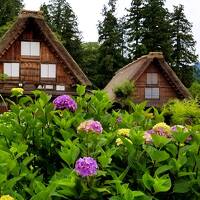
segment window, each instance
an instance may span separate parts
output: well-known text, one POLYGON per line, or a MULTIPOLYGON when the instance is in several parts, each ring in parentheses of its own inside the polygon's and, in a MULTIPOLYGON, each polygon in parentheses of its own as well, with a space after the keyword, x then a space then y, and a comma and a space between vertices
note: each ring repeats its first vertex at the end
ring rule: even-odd
POLYGON ((4 63, 3 70, 4 70, 4 74, 7 74, 9 78, 10 77, 19 77, 19 63, 4 63))
POLYGON ((56 78, 56 65, 54 64, 41 64, 41 78, 56 78))
POLYGON ((159 99, 159 88, 145 88, 145 99, 159 99))
POLYGON ((40 43, 38 42, 28 42, 22 41, 21 44, 21 55, 24 56, 40 56, 40 43))
POLYGON ((158 74, 156 73, 147 73, 147 84, 149 85, 154 84, 158 84, 158 74))
POLYGON ((53 90, 51 89, 53 89, 53 85, 45 85, 45 89, 53 90))
POLYGON ((65 91, 65 86, 61 85, 56 85, 56 90, 61 91, 65 91))

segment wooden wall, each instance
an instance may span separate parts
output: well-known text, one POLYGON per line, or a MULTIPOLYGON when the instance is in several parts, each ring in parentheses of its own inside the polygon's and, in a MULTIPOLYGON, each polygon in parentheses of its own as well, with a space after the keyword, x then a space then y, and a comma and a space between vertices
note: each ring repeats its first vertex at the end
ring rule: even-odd
POLYGON ((175 90, 174 89, 163 72, 156 64, 152 62, 151 64, 146 70, 139 78, 135 83, 136 89, 135 93, 133 98, 135 102, 140 102, 145 100, 145 88, 148 87, 147 82, 147 73, 157 73, 158 75, 158 85, 155 85, 155 87, 159 87, 160 89, 160 98, 158 99, 148 99, 148 105, 162 105, 162 104, 167 102, 169 99, 176 98, 178 97, 175 90))
POLYGON ((0 88, 1 92, 6 90, 10 90, 10 88, 15 87, 19 87, 19 82, 25 85, 29 84, 33 87, 26 87, 26 90, 36 89, 38 85, 43 84, 53 84, 55 89, 56 84, 61 85, 65 85, 67 91, 73 91, 72 86, 77 83, 77 80, 68 67, 63 62, 58 55, 56 55, 52 49, 53 49, 49 44, 45 42, 45 39, 36 26, 34 26, 34 22, 30 22, 23 33, 12 45, 7 51, 0 59, 0 73, 3 73, 3 63, 7 62, 9 63, 16 62, 20 63, 20 78, 10 78, 5 81, 0 81, 0 88), (40 56, 21 56, 21 41, 29 41, 40 42, 40 56), (56 78, 47 80, 41 79, 40 74, 40 64, 56 64, 56 78))

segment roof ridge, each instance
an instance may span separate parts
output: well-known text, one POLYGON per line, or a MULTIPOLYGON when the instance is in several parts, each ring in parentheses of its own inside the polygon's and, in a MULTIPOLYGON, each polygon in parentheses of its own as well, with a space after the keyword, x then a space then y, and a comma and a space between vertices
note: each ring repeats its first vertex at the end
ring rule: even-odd
POLYGON ((43 12, 43 11, 27 10, 23 9, 20 11, 19 18, 32 17, 37 18, 44 19, 43 12))
POLYGON ((148 55, 144 55, 140 57, 135 60, 134 60, 130 63, 129 63, 123 67, 121 68, 117 71, 114 73, 116 74, 125 69, 129 67, 131 67, 129 66, 138 62, 143 59, 148 57, 148 55))

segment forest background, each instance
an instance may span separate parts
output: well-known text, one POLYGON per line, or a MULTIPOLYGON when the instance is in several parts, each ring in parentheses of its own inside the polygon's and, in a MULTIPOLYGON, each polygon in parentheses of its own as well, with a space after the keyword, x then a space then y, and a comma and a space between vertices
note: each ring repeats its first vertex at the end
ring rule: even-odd
MULTIPOLYGON (((117 18, 116 13, 116 8, 117 0, 108 0, 108 2, 102 9, 102 18, 98 23, 97 27, 99 36, 97 42, 91 42, 83 43, 81 33, 78 28, 78 19, 72 8, 67 0, 49 0, 49 2, 42 4, 40 8, 44 12, 45 20, 58 37, 62 43, 92 82, 94 87, 102 89, 111 79, 116 71, 120 68, 141 56, 147 54, 152 51, 162 51, 166 60, 176 73, 186 87, 200 88, 199 82, 200 80, 200 70, 198 62, 198 57, 195 51, 195 42, 192 31, 192 25, 185 16, 183 5, 174 6, 172 13, 165 6, 165 0, 132 0, 130 7, 126 9, 125 15, 121 18, 117 18)), ((23 0, 2 0, 0 7, 0 38, 10 28, 23 6, 23 0)))

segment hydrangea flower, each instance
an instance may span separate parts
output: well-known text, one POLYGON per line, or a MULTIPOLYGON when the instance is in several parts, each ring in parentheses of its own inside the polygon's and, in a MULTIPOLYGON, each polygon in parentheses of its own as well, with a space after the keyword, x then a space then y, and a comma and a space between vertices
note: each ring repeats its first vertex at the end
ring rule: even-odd
POLYGON ((79 175, 83 177, 91 176, 96 175, 98 167, 96 160, 90 157, 82 157, 84 158, 79 158, 76 162, 75 166, 75 170, 78 174, 79 175))
POLYGON ((150 135, 155 134, 155 131, 151 129, 152 130, 145 131, 144 134, 143 139, 144 137, 145 143, 152 143, 152 136, 150 135))
POLYGON ((78 126, 77 130, 80 132, 81 131, 88 133, 89 132, 93 132, 98 134, 102 133, 103 129, 101 123, 98 121, 90 120, 88 120, 83 122, 78 126))
POLYGON ((23 95, 24 89, 22 88, 12 88, 11 91, 12 94, 15 95, 23 95))
POLYGON ((77 104, 76 103, 70 96, 66 95, 61 95, 54 99, 53 104, 55 105, 56 109, 58 109, 62 110, 67 109, 71 111, 71 112, 75 112, 77 108, 77 104))
MULTIPOLYGON (((116 145, 119 146, 124 143, 123 142, 121 139, 121 138, 117 138, 116 141, 116 145)), ((132 141, 130 139, 126 138, 125 138, 128 142, 132 144, 132 141)))
MULTIPOLYGON (((171 131, 173 135, 173 132, 178 132, 176 131, 180 130, 184 132, 188 132, 189 131, 188 128, 182 125, 175 125, 171 127, 171 131)), ((186 140, 186 142, 188 142, 192 140, 192 136, 188 136, 186 140)))
POLYGON ((9 195, 4 195, 0 197, 0 200, 14 200, 14 198, 9 195))
POLYGON ((122 122, 122 117, 118 116, 116 119, 116 121, 118 124, 122 122))
POLYGON ((171 129, 170 126, 169 126, 165 123, 163 122, 161 122, 153 126, 153 131, 155 131, 155 133, 159 135, 164 136, 170 137, 171 133, 171 129))
POLYGON ((120 129, 118 129, 117 134, 120 135, 127 137, 129 137, 130 129, 124 128, 120 129))

